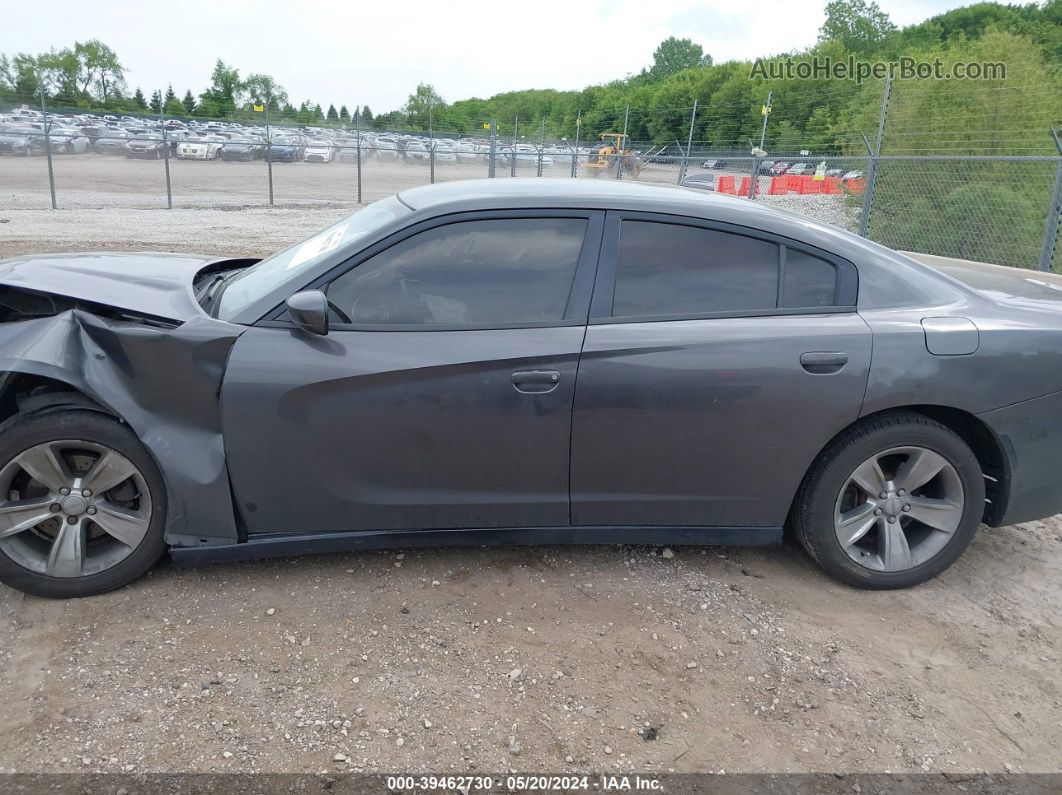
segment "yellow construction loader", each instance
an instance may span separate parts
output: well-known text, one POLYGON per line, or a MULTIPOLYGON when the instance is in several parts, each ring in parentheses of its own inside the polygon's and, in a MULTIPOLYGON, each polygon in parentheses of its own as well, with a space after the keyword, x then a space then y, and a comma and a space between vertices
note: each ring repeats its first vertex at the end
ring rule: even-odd
POLYGON ((623 173, 628 174, 635 178, 639 177, 645 161, 625 146, 627 136, 621 133, 613 133, 607 132, 600 135, 601 144, 597 146, 591 159, 580 167, 590 176, 599 176, 605 174, 616 176, 621 168, 623 173))

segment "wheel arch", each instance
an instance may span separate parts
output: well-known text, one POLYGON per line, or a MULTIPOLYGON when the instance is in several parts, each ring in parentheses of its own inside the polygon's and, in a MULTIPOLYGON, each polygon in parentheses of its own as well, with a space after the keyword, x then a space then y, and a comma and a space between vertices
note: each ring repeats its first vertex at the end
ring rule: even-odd
POLYGON ((91 396, 74 384, 52 377, 29 372, 5 371, 0 374, 0 424, 20 413, 33 413, 72 408, 95 411, 112 417, 124 423, 125 419, 116 412, 91 396))
MULTIPOLYGON (((803 480, 828 448, 841 436, 853 428, 886 416, 908 414, 920 415, 937 422, 959 436, 975 455, 984 476, 986 501, 982 521, 991 526, 998 526, 1006 511, 1010 487, 1010 469, 1006 453, 1000 440, 987 424, 970 412, 955 407, 932 404, 912 404, 892 407, 861 416, 838 431, 818 452, 809 464, 803 480)), ((799 488, 794 498, 794 505, 800 493, 799 488)))

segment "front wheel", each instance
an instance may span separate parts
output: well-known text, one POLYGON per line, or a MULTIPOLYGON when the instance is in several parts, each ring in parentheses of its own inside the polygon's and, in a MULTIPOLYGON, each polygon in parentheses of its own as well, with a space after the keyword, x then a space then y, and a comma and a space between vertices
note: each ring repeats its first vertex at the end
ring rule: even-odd
POLYGON ((94 411, 72 410, 15 416, 0 428, 0 581, 25 593, 54 598, 89 596, 118 588, 140 577, 156 563, 165 551, 163 535, 166 497, 163 479, 153 459, 128 427, 114 419, 94 411))
POLYGON ((954 563, 972 541, 983 512, 985 496, 983 475, 975 455, 961 438, 946 427, 920 414, 900 413, 878 417, 849 429, 829 445, 806 476, 791 513, 791 525, 804 548, 828 573, 851 585, 874 590, 911 587, 933 578, 954 563))

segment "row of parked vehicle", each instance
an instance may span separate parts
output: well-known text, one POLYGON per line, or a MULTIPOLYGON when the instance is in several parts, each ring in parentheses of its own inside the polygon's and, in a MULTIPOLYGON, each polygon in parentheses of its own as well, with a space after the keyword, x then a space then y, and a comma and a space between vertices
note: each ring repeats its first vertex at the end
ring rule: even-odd
MULTIPOLYGON (((0 154, 43 155, 49 145, 53 154, 82 154, 87 152, 153 159, 167 157, 192 160, 254 161, 268 159, 274 162, 354 162, 356 158, 438 163, 486 163, 492 147, 487 139, 430 138, 423 136, 370 132, 358 133, 311 127, 275 127, 267 133, 265 126, 233 123, 171 120, 155 121, 125 116, 67 115, 49 114, 47 121, 40 112, 27 109, 0 117, 0 154)), ((573 158, 587 160, 593 158, 593 147, 539 146, 496 140, 495 149, 496 163, 502 167, 516 166, 527 168, 570 168, 573 158)))
MULTIPOLYGON (((758 174, 767 176, 796 175, 815 175, 818 165, 814 162, 797 161, 799 162, 768 160, 759 161, 758 174)), ((863 172, 856 170, 850 171, 840 168, 825 168, 825 176, 832 177, 839 177, 843 180, 858 179, 863 177, 863 172)), ((705 169, 725 169, 729 167, 728 161, 720 159, 710 159, 702 162, 701 167, 705 169)), ((748 170, 747 163, 734 166, 738 170, 748 170)))

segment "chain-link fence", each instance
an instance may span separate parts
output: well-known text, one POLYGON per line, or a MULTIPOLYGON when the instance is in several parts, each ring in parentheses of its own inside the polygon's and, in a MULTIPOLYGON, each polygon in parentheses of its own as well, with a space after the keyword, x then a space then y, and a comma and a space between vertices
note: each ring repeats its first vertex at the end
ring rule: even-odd
MULTIPOLYGON (((678 185, 742 197, 806 215, 868 237, 894 248, 1028 268, 1062 269, 1056 249, 1062 205, 1062 143, 1051 128, 1020 138, 1018 151, 992 143, 999 154, 984 154, 984 140, 962 140, 947 131, 897 129, 888 125, 890 98, 899 117, 913 100, 898 97, 883 84, 878 126, 841 147, 856 154, 819 154, 786 145, 785 121, 776 139, 771 139, 766 105, 757 137, 775 150, 769 155, 748 135, 749 148, 721 147, 695 142, 705 123, 720 125, 728 118, 707 107, 686 111, 688 135, 669 144, 630 141, 625 132, 590 140, 547 139, 544 120, 535 142, 518 135, 518 122, 506 137, 492 121, 481 137, 429 130, 400 133, 378 130, 305 128, 230 124, 192 129, 172 120, 145 119, 138 123, 78 127, 45 111, 0 126, 0 209, 97 208, 233 208, 262 205, 355 207, 415 186, 447 181, 486 178, 559 178, 631 180, 656 185, 678 185)), ((645 122, 637 111, 625 110, 621 129, 645 122)))

